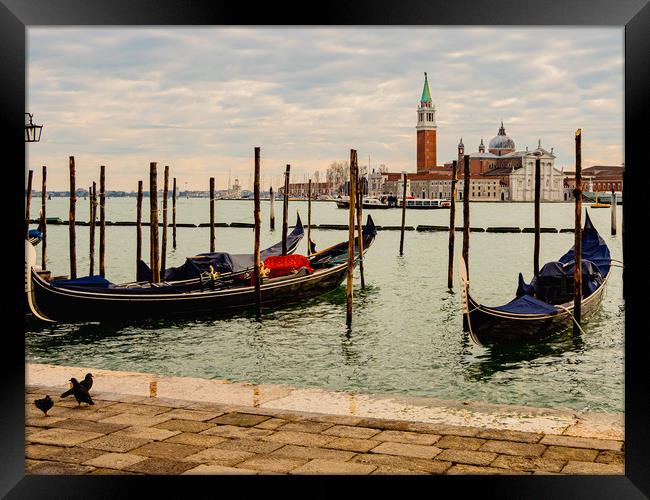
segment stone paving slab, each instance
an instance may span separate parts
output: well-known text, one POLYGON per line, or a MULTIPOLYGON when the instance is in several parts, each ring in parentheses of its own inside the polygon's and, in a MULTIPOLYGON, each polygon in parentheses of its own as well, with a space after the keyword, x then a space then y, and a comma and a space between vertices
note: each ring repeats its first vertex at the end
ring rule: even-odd
POLYGON ((182 475, 218 475, 222 474, 231 475, 254 475, 259 473, 257 471, 250 469, 231 467, 214 464, 201 464, 201 465, 183 472, 182 475))
POLYGON ((598 454, 598 450, 593 450, 581 448, 574 448, 559 446, 549 446, 545 451, 543 455, 544 458, 555 459, 565 461, 594 461, 598 454))
POLYGON ((147 459, 147 457, 128 453, 105 453, 87 460, 83 464, 100 468, 113 469, 123 469, 131 466, 137 463, 147 459))
POLYGON ((624 474, 624 468, 623 464, 606 464, 591 462, 570 461, 562 470, 563 473, 568 474, 604 474, 608 475, 617 474, 624 474))
POLYGON ((338 474, 361 475, 366 475, 376 470, 376 466, 352 462, 342 462, 323 459, 313 459, 307 463, 292 470, 290 474, 338 474))
POLYGON ((125 468, 124 470, 130 472, 138 472, 146 474, 155 475, 161 474, 164 475, 178 475, 201 464, 192 462, 182 461, 172 459, 158 458, 148 458, 133 464, 125 468))
POLYGON ((183 432, 166 439, 167 443, 168 442, 193 445, 198 446, 211 447, 228 439, 220 436, 212 436, 201 434, 183 432))
POLYGON ((124 424, 116 424, 83 420, 72 418, 68 418, 66 419, 60 420, 52 424, 52 427, 74 430, 87 431, 95 432, 101 434, 106 434, 126 428, 128 426, 124 424))
POLYGON ((157 429, 164 429, 174 431, 192 433, 199 433, 215 427, 215 425, 200 421, 192 420, 171 419, 154 425, 157 429))
POLYGON ((452 464, 450 462, 439 460, 433 460, 411 457, 377 454, 358 454, 350 461, 379 465, 429 474, 443 474, 452 464))
POLYGON ((50 454, 47 458, 47 460, 87 465, 85 462, 103 454, 103 451, 78 447, 74 447, 72 448, 60 448, 57 452, 50 454))
POLYGON ((203 382, 199 400, 183 400, 181 396, 193 395, 194 379, 104 371, 74 367, 57 367, 52 371, 45 365, 28 366, 30 377, 42 383, 26 386, 25 466, 28 474, 375 474, 624 474, 624 446, 621 415, 591 414, 509 406, 466 404, 419 398, 373 396, 212 381, 203 382), (78 407, 57 397, 67 386, 60 381, 85 370, 97 374, 91 394, 97 405, 78 407), (44 417, 30 401, 47 393, 53 395, 52 417, 44 417), (149 394, 149 382, 157 382, 159 391, 149 394), (322 413, 330 403, 329 412, 339 406, 342 413, 322 413))
POLYGON ((82 443, 82 447, 106 451, 113 452, 126 452, 139 447, 149 442, 147 439, 136 438, 111 434, 104 436, 82 443))
POLYGON ((357 427, 346 425, 336 425, 325 430, 322 434, 340 437, 354 438, 361 439, 367 439, 381 433, 381 430, 362 427, 357 427))
MULTIPOLYGON (((407 431, 401 431, 385 430, 371 437, 373 440, 382 441, 388 441, 402 443, 425 445, 431 445, 438 442, 442 438, 438 435, 432 434, 423 434, 407 431)), ((445 438, 452 438, 449 436, 445 436, 445 438)))
POLYGON ((157 441, 165 440, 173 436, 181 433, 181 431, 175 431, 157 428, 156 427, 134 426, 124 428, 113 433, 115 435, 157 441))
POLYGON ((283 443, 279 443, 252 439, 227 439, 215 445, 216 448, 231 450, 236 450, 260 454, 267 454, 285 446, 283 443))
POLYGON ((287 457, 311 459, 320 459, 331 460, 339 462, 347 461, 356 455, 354 452, 316 447, 308 447, 292 445, 285 445, 271 453, 273 455, 287 457))
POLYGON ((434 446, 428 446, 413 444, 408 444, 392 442, 384 442, 370 450, 374 453, 379 453, 412 457, 433 459, 436 456, 441 453, 441 449, 434 446))
POLYGON ((549 445, 555 445, 580 448, 584 448, 606 450, 620 451, 622 447, 622 442, 620 441, 590 438, 556 435, 546 435, 540 440, 540 444, 549 445))
POLYGON ((42 461, 29 467, 28 472, 29 474, 40 475, 74 475, 85 474, 90 472, 94 469, 91 467, 81 465, 62 462, 42 461))
POLYGON ((163 442, 157 441, 145 444, 135 449, 131 450, 131 453, 147 457, 170 459, 177 459, 179 460, 203 450, 204 448, 200 446, 189 445, 177 443, 163 442))
POLYGON ((297 458, 282 457, 267 455, 257 455, 244 461, 237 465, 238 468, 250 469, 262 472, 268 472, 287 473, 306 463, 307 459, 297 458))
POLYGON ((32 434, 28 438, 29 441, 34 443, 47 444, 62 446, 74 446, 93 439, 101 437, 101 433, 86 431, 75 430, 56 428, 51 428, 32 434))
POLYGON ((240 450, 231 450, 214 447, 202 450, 195 454, 186 456, 185 459, 187 461, 211 464, 215 463, 216 464, 228 466, 232 466, 256 455, 253 453, 240 450))

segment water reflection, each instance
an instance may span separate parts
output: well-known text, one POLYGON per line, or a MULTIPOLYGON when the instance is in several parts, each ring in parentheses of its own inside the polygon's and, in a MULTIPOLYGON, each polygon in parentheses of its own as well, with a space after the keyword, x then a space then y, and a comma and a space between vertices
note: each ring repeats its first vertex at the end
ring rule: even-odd
POLYGON ((543 361, 549 363, 559 362, 568 353, 576 354, 570 358, 575 361, 585 348, 585 344, 581 335, 573 335, 572 330, 568 330, 543 341, 535 342, 504 344, 493 344, 482 347, 482 352, 466 363, 466 373, 469 380, 484 381, 489 379, 499 372, 518 369, 533 361, 543 361))

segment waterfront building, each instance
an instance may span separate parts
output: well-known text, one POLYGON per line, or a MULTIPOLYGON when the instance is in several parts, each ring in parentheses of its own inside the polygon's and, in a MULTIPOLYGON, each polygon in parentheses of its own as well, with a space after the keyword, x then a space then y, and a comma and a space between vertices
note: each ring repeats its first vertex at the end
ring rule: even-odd
MULTIPOLYGON (((552 149, 548 151, 542 147, 540 140, 536 149, 531 151, 527 148, 523 150, 517 150, 514 140, 506 134, 505 128, 502 122, 497 134, 490 140, 487 152, 482 138, 477 151, 469 154, 470 166, 470 177, 478 179, 489 179, 496 182, 487 183, 476 190, 476 197, 488 197, 502 201, 534 201, 535 183, 535 161, 539 158, 541 162, 541 201, 561 201, 565 199, 563 172, 554 166, 555 156, 552 149)), ((465 153, 465 148, 461 138, 458 147, 458 164, 462 166, 465 153)))
MULTIPOLYGON (((617 192, 622 192, 623 188, 623 182, 624 166, 604 166, 597 165, 582 169, 582 176, 585 183, 585 190, 592 192, 611 192, 613 190, 617 192)), ((575 171, 572 167, 571 171, 567 168, 564 172, 566 179, 566 186, 572 190, 575 186, 575 171)))

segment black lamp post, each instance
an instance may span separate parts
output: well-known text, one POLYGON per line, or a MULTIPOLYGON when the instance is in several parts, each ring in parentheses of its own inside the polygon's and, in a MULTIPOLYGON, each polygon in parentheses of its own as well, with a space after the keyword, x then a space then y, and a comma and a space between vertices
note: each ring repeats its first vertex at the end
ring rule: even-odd
POLYGON ((32 123, 33 115, 30 113, 25 113, 25 117, 29 116, 29 123, 25 123, 25 142, 39 142, 40 140, 42 130, 43 126, 41 125, 36 125, 32 123))

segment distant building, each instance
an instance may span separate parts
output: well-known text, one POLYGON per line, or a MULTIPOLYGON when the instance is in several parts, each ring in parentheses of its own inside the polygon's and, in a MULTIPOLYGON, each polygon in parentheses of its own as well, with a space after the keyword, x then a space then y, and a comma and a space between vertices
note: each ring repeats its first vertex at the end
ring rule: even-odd
MULTIPOLYGON (((301 183, 290 183, 288 192, 290 197, 302 197, 307 198, 309 186, 309 182, 305 182, 301 183)), ((328 182, 312 182, 311 186, 312 192, 312 199, 317 199, 320 197, 325 196, 330 194, 329 186, 328 182)), ((284 186, 281 186, 278 191, 280 195, 284 196, 284 186)))
MULTIPOLYGON (((613 190, 617 192, 622 192, 623 188, 623 183, 624 165, 619 166, 593 166, 582 169, 582 175, 585 185, 583 190, 591 192, 611 192, 613 190)), ((566 169, 564 172, 566 179, 565 183, 567 188, 571 189, 575 188, 575 169, 570 170, 566 169)))
MULTIPOLYGON (((502 122, 497 135, 490 140, 487 153, 482 138, 477 151, 469 154, 470 170, 471 179, 484 179, 499 180, 495 190, 495 183, 485 185, 487 191, 480 190, 481 196, 485 195, 501 201, 534 201, 535 183, 535 160, 540 159, 541 195, 541 201, 561 201, 565 199, 564 192, 564 176, 561 170, 557 169, 554 164, 555 156, 552 149, 548 151, 541 147, 541 139, 536 149, 530 152, 527 147, 524 151, 517 151, 514 140, 507 135, 502 122)), ((465 153, 462 138, 458 146, 458 165, 463 165, 465 153)), ((458 168, 460 172, 462 177, 462 168, 458 168)))

